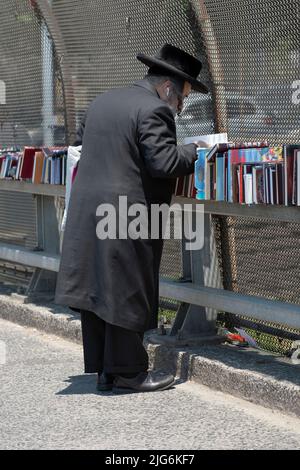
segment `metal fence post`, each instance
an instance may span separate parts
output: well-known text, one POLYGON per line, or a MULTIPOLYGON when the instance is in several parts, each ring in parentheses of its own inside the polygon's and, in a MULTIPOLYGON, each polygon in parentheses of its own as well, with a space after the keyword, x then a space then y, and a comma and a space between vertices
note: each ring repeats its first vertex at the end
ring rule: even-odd
MULTIPOLYGON (((44 251, 53 254, 59 254, 60 247, 57 215, 53 196, 36 195, 37 225, 37 232, 38 244, 37 251, 44 251)), ((49 296, 51 298, 53 297, 56 284, 57 273, 52 271, 36 268, 29 285, 26 294, 31 295, 35 293, 49 296)))
MULTIPOLYGON (((190 258, 190 267, 191 281, 196 285, 222 288, 221 278, 218 263, 214 235, 211 223, 211 216, 208 214, 204 214, 204 245, 202 249, 188 252, 183 252, 183 259, 186 265, 190 258)), ((188 338, 216 336, 216 326, 217 310, 194 305, 182 304, 179 308, 177 316, 170 334, 172 336, 176 335, 178 339, 190 339, 188 338)), ((183 251, 185 244, 186 239, 183 239, 183 251)), ((185 266, 185 270, 189 269, 185 266)))

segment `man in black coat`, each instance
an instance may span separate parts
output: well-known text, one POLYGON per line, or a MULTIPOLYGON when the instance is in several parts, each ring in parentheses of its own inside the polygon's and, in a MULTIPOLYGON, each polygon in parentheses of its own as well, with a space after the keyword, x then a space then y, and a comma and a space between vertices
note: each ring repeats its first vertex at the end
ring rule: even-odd
POLYGON ((146 330, 157 326, 159 269, 163 244, 162 237, 155 239, 130 236, 131 208, 134 203, 144 206, 149 212, 152 204, 170 204, 176 177, 193 173, 197 144, 177 146, 174 115, 181 111, 184 99, 192 88, 203 93, 208 93, 206 87, 196 79, 201 69, 201 62, 183 51, 171 45, 165 45, 155 57, 138 54, 137 58, 151 68, 145 78, 126 88, 111 90, 95 98, 88 110, 78 136, 77 144, 82 143, 82 152, 78 171, 73 185, 69 204, 56 290, 55 302, 81 312, 85 369, 86 373, 98 373, 98 390, 131 391, 142 392, 169 388, 174 383, 174 376, 148 371, 148 356, 143 345, 143 334, 146 330))

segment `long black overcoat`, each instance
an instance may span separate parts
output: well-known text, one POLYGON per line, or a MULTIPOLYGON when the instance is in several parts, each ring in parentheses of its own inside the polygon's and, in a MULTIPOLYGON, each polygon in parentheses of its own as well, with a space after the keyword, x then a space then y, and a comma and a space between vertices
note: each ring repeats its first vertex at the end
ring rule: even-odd
POLYGON ((135 331, 143 331, 157 326, 158 296, 158 276, 163 244, 162 240, 140 239, 99 239, 96 232, 96 226, 100 219, 96 214, 97 207, 104 203, 114 204, 118 217, 119 195, 127 196, 128 206, 133 203, 150 204, 170 203, 175 181, 175 177, 193 172, 196 150, 195 144, 177 147, 175 122, 171 110, 160 98, 154 87, 147 80, 143 79, 126 88, 112 90, 99 95, 91 104, 86 115, 82 144, 82 152, 78 171, 72 188, 62 248, 60 267, 57 280, 55 302, 59 304, 64 304, 75 310, 84 309, 95 312, 99 317, 112 324, 135 331))

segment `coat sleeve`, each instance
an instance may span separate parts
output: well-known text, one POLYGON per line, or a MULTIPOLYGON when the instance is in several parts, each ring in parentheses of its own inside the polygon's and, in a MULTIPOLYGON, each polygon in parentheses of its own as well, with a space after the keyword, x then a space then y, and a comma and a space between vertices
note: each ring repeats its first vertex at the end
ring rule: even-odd
POLYGON ((161 178, 165 178, 176 177, 186 175, 194 172, 194 163, 197 157, 196 151, 197 145, 192 143, 184 146, 177 146, 175 121, 171 111, 167 105, 163 104, 154 109, 143 113, 139 118, 138 123, 138 138, 140 153, 151 176, 161 178))

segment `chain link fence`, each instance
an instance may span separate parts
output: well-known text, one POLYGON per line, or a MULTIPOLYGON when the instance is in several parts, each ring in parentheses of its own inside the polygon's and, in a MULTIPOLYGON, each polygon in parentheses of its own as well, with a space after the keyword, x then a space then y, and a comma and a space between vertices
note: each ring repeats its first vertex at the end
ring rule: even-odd
MULTIPOLYGON (((186 136, 207 134, 226 131, 231 141, 254 141, 267 139, 272 144, 300 142, 300 105, 296 100, 300 66, 299 34, 300 24, 300 0, 222 0, 116 0, 109 2, 98 0, 0 0, 0 145, 55 145, 72 143, 76 128, 89 104, 96 95, 109 89, 125 86, 144 76, 148 69, 134 58, 137 52, 153 55, 167 41, 198 57, 204 63, 200 78, 212 92, 207 95, 192 93, 187 101, 183 112, 176 122, 179 143, 186 136)), ((238 292, 299 303, 299 224, 272 222, 267 220, 226 217, 212 217, 218 233, 218 250, 225 288, 238 292)), ((160 274, 175 279, 182 275, 180 242, 166 241, 160 274)), ((271 349, 285 353, 289 348, 289 340, 300 332, 274 329, 273 326, 244 319, 251 331, 273 334, 285 340, 268 341, 271 349)), ((5 222, 9 216, 0 197, 3 209, 0 218, 0 234, 5 229, 5 222)), ((12 211, 16 226, 24 210, 17 205, 12 211)), ((163 299, 162 307, 176 310, 177 304, 171 299, 163 299)), ((243 318, 225 314, 227 323, 240 324, 243 318)))

